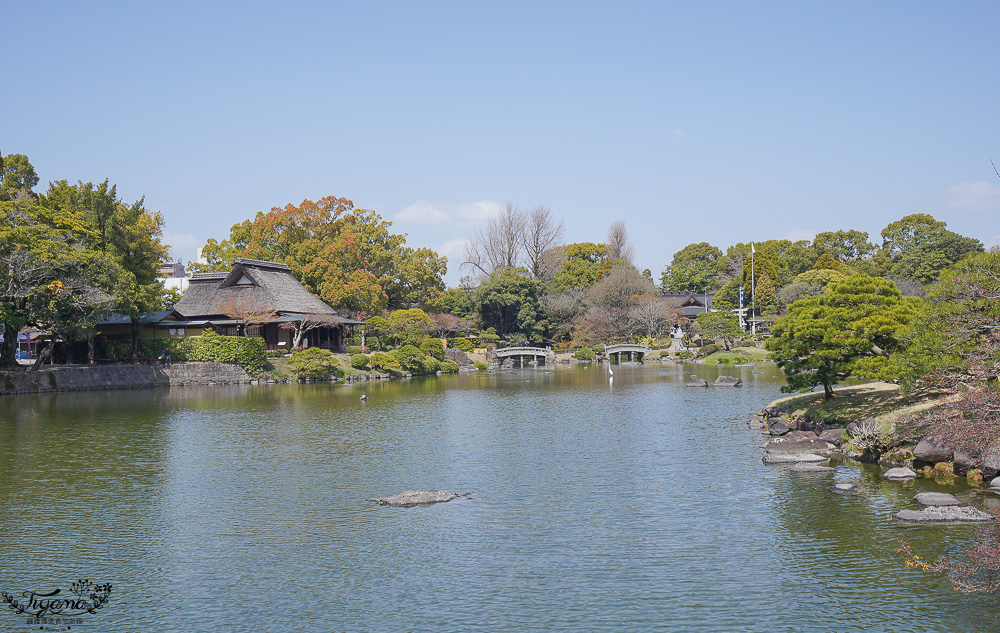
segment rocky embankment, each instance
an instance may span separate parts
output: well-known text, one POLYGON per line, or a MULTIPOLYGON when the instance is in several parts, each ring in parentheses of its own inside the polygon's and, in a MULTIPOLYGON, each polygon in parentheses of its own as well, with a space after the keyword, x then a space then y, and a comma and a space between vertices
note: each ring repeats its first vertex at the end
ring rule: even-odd
MULTIPOLYGON (((885 429, 874 417, 852 422, 845 427, 815 423, 803 418, 783 417, 783 408, 772 404, 752 415, 748 421, 749 428, 762 433, 767 438, 761 447, 764 451, 763 462, 770 465, 781 464, 790 466, 787 471, 798 474, 832 474, 837 470, 827 464, 832 459, 850 459, 879 464, 887 469, 881 474, 884 479, 901 481, 923 477, 954 479, 955 475, 965 476, 971 486, 983 485, 984 478, 993 480, 989 488, 1000 495, 1000 450, 981 453, 956 445, 945 436, 930 436, 922 438, 915 444, 894 446, 883 455, 886 446, 878 444, 886 437, 885 429)), ((901 510, 894 515, 897 520, 908 523, 973 523, 993 520, 993 516, 975 507, 960 505, 959 500, 951 494, 924 491, 913 498, 917 508, 901 510)), ((831 488, 833 492, 850 494, 858 492, 858 486, 848 483, 838 483, 831 488)))

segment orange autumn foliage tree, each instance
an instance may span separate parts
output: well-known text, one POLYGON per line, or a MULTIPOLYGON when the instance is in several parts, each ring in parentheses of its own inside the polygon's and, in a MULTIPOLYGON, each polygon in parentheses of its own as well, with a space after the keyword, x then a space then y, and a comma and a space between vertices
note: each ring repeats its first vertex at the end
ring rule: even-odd
POLYGON ((305 200, 298 206, 290 204, 232 227, 230 239, 219 242, 210 239, 203 251, 210 264, 201 268, 209 270, 227 270, 237 256, 281 262, 291 267, 294 276, 309 290, 335 308, 353 312, 363 310, 371 313, 414 305, 433 309, 440 303, 447 260, 429 249, 413 249, 405 246, 406 236, 391 233, 390 223, 371 210, 355 209, 352 200, 328 196, 315 201, 305 200))

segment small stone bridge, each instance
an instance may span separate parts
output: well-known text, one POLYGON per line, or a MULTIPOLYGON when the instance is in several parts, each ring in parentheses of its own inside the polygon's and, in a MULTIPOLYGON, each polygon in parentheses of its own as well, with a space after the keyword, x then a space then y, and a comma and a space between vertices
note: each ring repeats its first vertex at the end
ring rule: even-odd
POLYGON ((498 364, 502 365, 506 359, 511 359, 511 364, 516 364, 523 367, 525 363, 525 357, 535 361, 540 365, 545 364, 546 357, 552 357, 554 360, 555 355, 551 348, 527 347, 508 347, 494 350, 493 354, 498 364))
POLYGON ((623 360, 623 354, 627 355, 627 360, 642 361, 645 354, 651 350, 648 346, 637 344, 617 344, 613 345, 605 345, 605 354, 613 364, 620 364, 623 360))

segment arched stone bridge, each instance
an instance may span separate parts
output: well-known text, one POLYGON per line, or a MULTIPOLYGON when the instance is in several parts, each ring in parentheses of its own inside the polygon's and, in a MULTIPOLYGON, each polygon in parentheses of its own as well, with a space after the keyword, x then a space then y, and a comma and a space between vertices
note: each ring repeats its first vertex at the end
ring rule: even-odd
POLYGON ((520 347, 510 347, 494 350, 493 354, 498 364, 502 364, 506 359, 511 359, 512 363, 516 362, 518 366, 524 366, 526 357, 536 361, 540 364, 544 364, 547 357, 554 357, 555 355, 551 348, 546 348, 522 346, 520 347))
POLYGON ((627 356, 627 360, 633 360, 641 362, 645 354, 649 352, 650 348, 644 345, 623 343, 625 344, 605 345, 605 354, 611 363, 621 363, 623 359, 623 354, 627 356))

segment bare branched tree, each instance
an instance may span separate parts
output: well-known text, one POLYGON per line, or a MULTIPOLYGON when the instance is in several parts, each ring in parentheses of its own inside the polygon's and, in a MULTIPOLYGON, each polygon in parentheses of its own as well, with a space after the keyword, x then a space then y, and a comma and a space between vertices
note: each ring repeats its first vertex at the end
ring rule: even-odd
POLYGON ((488 275, 498 268, 518 266, 522 260, 522 245, 526 222, 525 215, 509 201, 504 210, 498 215, 490 219, 485 230, 477 230, 472 240, 466 245, 464 266, 470 267, 483 274, 488 275))
POLYGON ((220 308, 221 313, 240 322, 240 336, 245 335, 246 328, 260 325, 274 321, 277 317, 277 313, 274 309, 263 304, 258 298, 250 296, 232 296, 227 299, 220 308))
POLYGON ((659 300, 656 296, 647 296, 633 304, 628 313, 629 318, 636 330, 640 333, 657 339, 680 321, 681 311, 675 306, 659 300))
POLYGON ((633 245, 629 240, 627 230, 624 222, 620 221, 613 222, 609 229, 606 245, 608 257, 613 261, 621 259, 633 265, 634 262, 635 250, 633 245))
POLYGON ((546 271, 547 253, 561 242, 565 229, 563 221, 555 221, 549 208, 540 205, 535 207, 526 215, 522 237, 522 243, 525 253, 525 259, 529 269, 535 278, 542 278, 546 271))
POLYGON ((322 327, 336 327, 342 323, 342 319, 336 315, 321 313, 314 313, 301 316, 300 320, 282 323, 280 327, 284 329, 291 330, 293 339, 292 343, 292 347, 300 347, 305 334, 312 330, 322 327))

